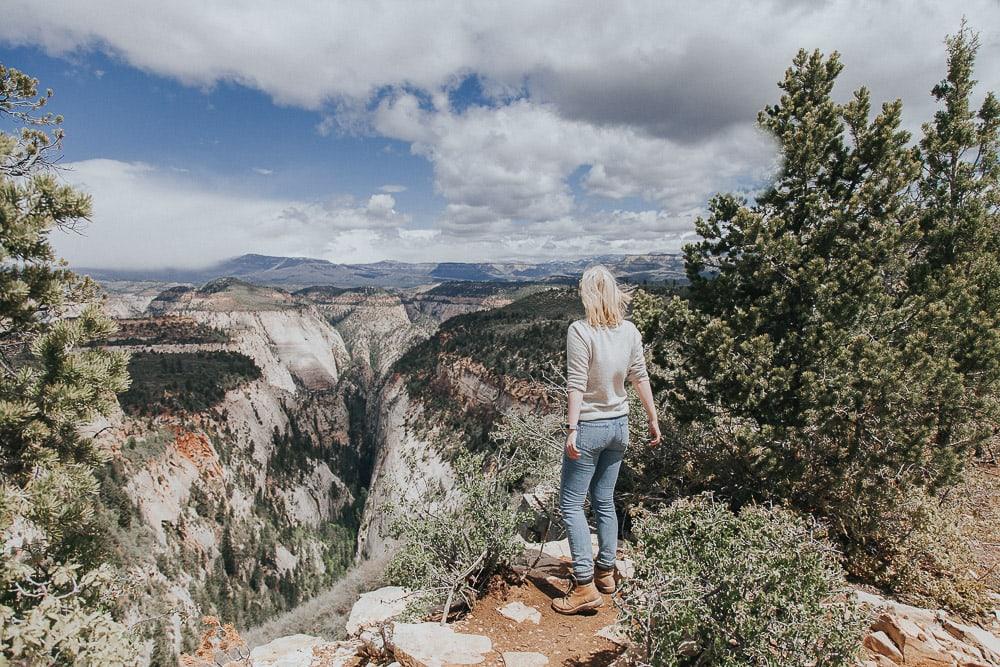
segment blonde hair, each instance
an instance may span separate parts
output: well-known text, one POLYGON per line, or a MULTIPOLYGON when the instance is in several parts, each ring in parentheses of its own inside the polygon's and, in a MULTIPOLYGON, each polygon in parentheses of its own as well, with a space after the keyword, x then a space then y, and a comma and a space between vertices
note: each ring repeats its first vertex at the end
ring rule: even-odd
POLYGON ((624 319, 627 307, 631 299, 631 294, 619 287, 613 274, 604 265, 595 265, 585 270, 580 281, 579 288, 588 323, 596 327, 601 326, 614 327, 619 325, 624 319))

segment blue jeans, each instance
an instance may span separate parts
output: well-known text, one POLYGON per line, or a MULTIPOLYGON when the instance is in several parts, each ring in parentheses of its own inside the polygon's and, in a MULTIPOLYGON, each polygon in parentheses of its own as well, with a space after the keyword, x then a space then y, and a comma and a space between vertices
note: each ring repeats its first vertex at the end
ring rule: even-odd
POLYGON ((591 536, 584 510, 584 501, 589 491, 596 524, 599 547, 596 564, 606 570, 614 566, 617 546, 618 520, 613 499, 614 490, 628 442, 628 415, 607 419, 579 421, 576 442, 580 457, 574 461, 564 451, 562 465, 560 499, 560 506, 573 560, 573 574, 578 581, 585 582, 593 578, 595 562, 593 557, 591 536))

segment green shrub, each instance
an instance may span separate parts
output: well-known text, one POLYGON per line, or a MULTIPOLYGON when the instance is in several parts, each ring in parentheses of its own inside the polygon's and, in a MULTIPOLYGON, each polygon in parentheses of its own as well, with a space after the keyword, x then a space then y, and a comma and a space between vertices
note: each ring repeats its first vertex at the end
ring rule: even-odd
POLYGON ((0 599, 0 665, 14 664, 23 667, 47 667, 51 665, 78 665, 82 667, 131 664, 136 652, 135 635, 112 617, 121 589, 110 567, 103 566, 87 569, 52 557, 50 545, 41 535, 43 527, 50 528, 56 516, 70 525, 76 525, 88 510, 81 502, 74 503, 58 492, 59 488, 78 488, 81 482, 66 483, 74 475, 83 471, 72 471, 68 476, 47 473, 24 492, 0 484, 0 534, 4 545, 0 555, 0 589, 5 593, 0 599), (17 545, 20 540, 31 540, 26 549, 17 545))
POLYGON ((443 605, 445 616, 453 605, 471 606, 493 575, 510 566, 523 552, 523 544, 518 538, 518 530, 528 517, 517 509, 514 491, 549 474, 560 451, 553 443, 551 433, 555 422, 550 419, 507 414, 491 435, 496 447, 494 452, 462 453, 452 463, 457 484, 451 492, 430 494, 413 506, 394 508, 389 533, 402 542, 387 569, 386 578, 391 583, 418 591, 409 610, 410 615, 422 615, 443 605), (534 430, 540 419, 547 425, 545 430, 534 430))
POLYGON ((783 161, 772 185, 749 201, 736 195, 718 195, 709 204, 710 215, 696 223, 701 240, 685 247, 685 264, 691 283, 686 299, 674 296, 660 308, 655 299, 640 299, 638 323, 651 341, 653 360, 666 371, 653 375, 653 384, 673 420, 689 429, 679 467, 691 492, 712 490, 735 506, 774 501, 822 517, 846 552, 887 548, 874 558, 890 563, 900 550, 882 537, 887 520, 905 535, 912 529, 896 506, 917 495, 939 495, 958 482, 969 455, 993 437, 1000 414, 1000 224, 996 193, 1000 183, 1000 103, 992 93, 974 110, 975 81, 971 79, 978 40, 965 27, 948 42, 947 76, 933 91, 940 109, 922 129, 919 150, 901 124, 901 102, 888 102, 876 113, 867 90, 860 87, 849 101, 841 104, 833 90, 842 65, 838 55, 799 52, 780 85, 782 98, 759 114, 760 126, 776 140, 783 161))
POLYGON ((902 600, 914 605, 937 608, 942 607, 970 616, 989 612, 993 605, 988 595, 988 581, 975 573, 981 566, 970 551, 967 534, 975 531, 968 525, 971 520, 953 506, 925 494, 916 493, 901 500, 883 513, 877 529, 869 537, 868 543, 857 546, 847 553, 847 568, 851 575, 889 591, 902 600))
POLYGON ((837 552, 828 544, 819 528, 786 510, 747 506, 737 514, 708 496, 680 500, 654 513, 641 514, 635 520, 635 577, 626 581, 622 589, 622 620, 643 664, 671 666, 697 665, 754 666, 822 665, 826 667, 855 664, 864 620, 855 601, 844 594, 846 587, 837 552))

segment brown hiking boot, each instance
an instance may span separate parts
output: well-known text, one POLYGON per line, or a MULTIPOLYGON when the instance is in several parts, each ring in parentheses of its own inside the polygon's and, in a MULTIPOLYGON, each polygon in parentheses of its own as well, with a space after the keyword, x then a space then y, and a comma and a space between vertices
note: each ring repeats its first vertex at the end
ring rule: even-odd
POLYGON ((558 613, 570 615, 590 610, 594 610, 603 605, 604 600, 592 581, 584 584, 577 583, 573 580, 570 590, 561 598, 554 599, 551 606, 558 613))
POLYGON ((617 590, 616 571, 615 567, 606 570, 600 567, 596 567, 595 571, 594 584, 598 591, 605 594, 612 594, 617 590))

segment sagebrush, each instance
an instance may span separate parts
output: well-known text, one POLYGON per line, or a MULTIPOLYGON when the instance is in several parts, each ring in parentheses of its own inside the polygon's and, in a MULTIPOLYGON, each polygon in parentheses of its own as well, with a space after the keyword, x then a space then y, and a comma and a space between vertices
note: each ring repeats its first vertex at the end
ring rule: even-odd
POLYGON ((654 512, 643 513, 633 521, 635 576, 622 584, 620 621, 633 642, 640 664, 670 667, 709 665, 721 667, 816 665, 831 667, 856 665, 865 618, 856 602, 848 594, 838 553, 824 537, 824 531, 815 523, 782 509, 751 505, 736 513, 707 496, 679 500, 654 512))
POLYGON ((461 453, 452 463, 456 486, 447 492, 437 492, 413 505, 394 505, 390 534, 400 540, 400 547, 388 566, 386 576, 390 582, 409 588, 417 593, 409 610, 410 615, 422 615, 440 608, 443 619, 454 606, 470 607, 493 575, 512 566, 525 549, 517 531, 530 517, 520 510, 514 491, 551 473, 560 451, 554 434, 558 433, 558 416, 542 417, 506 414, 491 434, 494 445, 493 452, 461 453))

